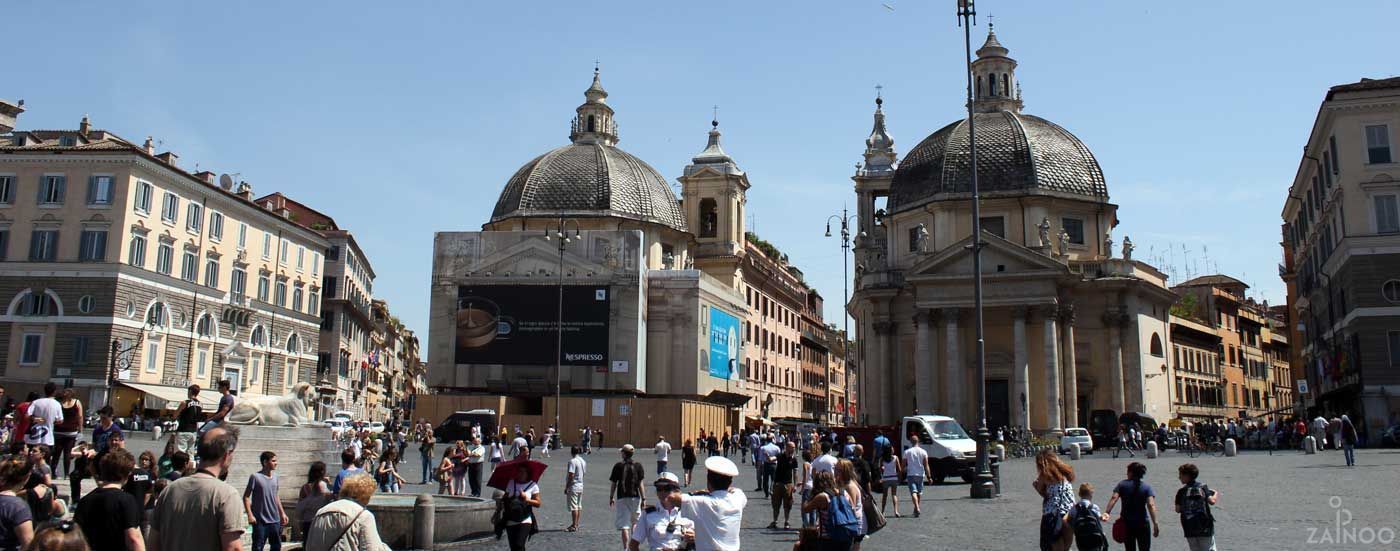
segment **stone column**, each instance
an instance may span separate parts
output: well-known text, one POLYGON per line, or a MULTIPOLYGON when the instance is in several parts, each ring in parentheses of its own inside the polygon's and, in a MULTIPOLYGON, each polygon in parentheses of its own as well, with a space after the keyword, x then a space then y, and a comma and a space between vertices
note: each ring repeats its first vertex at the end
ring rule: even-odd
POLYGON ((1122 346, 1124 350, 1123 358, 1125 382, 1130 382, 1125 392, 1125 409, 1129 411, 1141 412, 1145 410, 1145 374, 1142 361, 1143 351, 1143 338, 1141 326, 1137 323, 1138 318, 1137 300, 1135 296, 1129 295, 1125 300, 1122 317, 1123 339, 1122 346))
POLYGON ((1062 367, 1064 395, 1063 404, 1065 427, 1080 427, 1078 414, 1077 372, 1074 330, 1075 316, 1075 306, 1071 303, 1062 306, 1060 319, 1062 324, 1064 357, 1064 363, 1062 367))
POLYGON ((1124 412, 1124 377, 1122 359, 1121 332, 1122 324, 1125 316, 1117 311, 1106 311, 1103 316, 1103 320, 1108 332, 1109 380, 1110 399, 1108 407, 1120 414, 1124 412))
POLYGON ((1011 423, 1026 428, 1030 427, 1029 396, 1029 375, 1028 356, 1026 338, 1026 320, 1029 310, 1025 307, 1015 307, 1013 313, 1014 361, 1012 372, 1011 402, 1013 413, 1011 423))
POLYGON ((894 389, 897 382, 897 370, 890 364, 889 344, 893 331, 894 324, 889 321, 874 321, 873 326, 875 336, 874 349, 876 362, 872 371, 880 373, 881 379, 870 394, 871 404, 871 411, 879 412, 880 419, 887 423, 897 419, 897 415, 895 407, 895 394, 894 389))
POLYGON ((946 324, 945 336, 946 340, 946 360, 944 370, 944 399, 940 405, 943 410, 936 413, 957 417, 961 413, 963 396, 966 391, 958 340, 959 311, 955 308, 949 308, 940 313, 946 324))
POLYGON ((1054 304, 1046 307, 1044 314, 1044 330, 1046 393, 1046 419, 1047 429, 1052 432, 1058 433, 1064 428, 1060 413, 1062 405, 1058 360, 1058 332, 1056 326, 1058 311, 1054 304))
POLYGON ((919 309, 913 317, 916 330, 915 361, 915 408, 918 413, 924 414, 932 412, 930 400, 931 390, 930 379, 932 375, 933 362, 930 353, 930 344, 932 327, 927 310, 919 309))

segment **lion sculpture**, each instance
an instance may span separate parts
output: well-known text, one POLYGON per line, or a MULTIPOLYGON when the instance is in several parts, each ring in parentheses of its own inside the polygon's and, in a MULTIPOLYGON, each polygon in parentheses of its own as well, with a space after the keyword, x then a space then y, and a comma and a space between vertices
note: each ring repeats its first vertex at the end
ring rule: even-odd
POLYGON ((257 424, 265 426, 296 426, 310 422, 309 408, 314 407, 314 393, 309 384, 304 381, 294 385, 289 393, 283 396, 264 396, 248 399, 240 399, 228 415, 229 422, 236 424, 257 424))

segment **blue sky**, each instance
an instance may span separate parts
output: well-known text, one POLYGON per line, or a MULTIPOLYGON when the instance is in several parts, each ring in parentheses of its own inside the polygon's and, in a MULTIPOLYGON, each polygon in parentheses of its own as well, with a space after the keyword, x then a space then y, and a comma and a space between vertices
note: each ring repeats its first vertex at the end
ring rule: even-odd
MULTIPOLYGON (((718 104, 726 149, 749 174, 751 228, 786 252, 827 299, 828 319, 838 321, 842 279, 839 243, 821 236, 826 217, 855 202, 850 178, 870 128, 875 84, 883 84, 890 129, 900 153, 963 113, 962 42, 953 3, 903 0, 648 2, 45 2, 8 2, 1 22, 10 54, 0 60, 0 97, 28 100, 20 128, 74 128, 85 113, 96 125, 137 141, 151 134, 180 155, 183 167, 240 173, 261 194, 280 191, 326 212, 353 231, 378 273, 374 293, 425 337, 432 236, 435 231, 480 229, 506 180, 524 161, 567 142, 568 124, 599 59, 625 148, 673 179, 704 144, 713 105, 718 104)), ((999 38, 1017 60, 1027 111, 1059 123, 1084 140, 1102 164, 1122 222, 1114 237, 1132 236, 1140 258, 1173 246, 1178 274, 1189 271, 1184 245, 1200 273, 1217 269, 1253 285, 1252 293, 1277 303, 1284 293, 1276 274, 1281 206, 1318 106, 1328 85, 1397 75, 1393 22, 1400 19, 1400 2, 1279 2, 980 1, 974 48, 995 14, 999 38)))

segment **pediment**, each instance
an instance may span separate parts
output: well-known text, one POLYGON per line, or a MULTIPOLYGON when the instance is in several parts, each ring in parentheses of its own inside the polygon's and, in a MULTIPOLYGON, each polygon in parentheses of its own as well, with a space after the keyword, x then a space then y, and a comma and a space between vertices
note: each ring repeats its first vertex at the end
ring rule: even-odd
MULTIPOLYGON (((470 270, 480 275, 490 274, 494 276, 521 276, 525 277, 555 275, 559 267, 560 260, 557 241, 546 241, 542 239, 523 239, 511 246, 496 250, 476 263, 470 270)), ((576 254, 571 249, 578 248, 572 246, 565 250, 563 257, 564 271, 583 275, 609 273, 615 270, 607 265, 576 254)))
MULTIPOLYGON (((983 232, 983 239, 986 244, 982 251, 983 274, 1004 273, 1067 273, 1068 269, 1065 265, 1050 257, 987 232, 983 232)), ((972 254, 969 247, 972 241, 970 236, 918 262, 907 271, 907 279, 972 274, 972 254)))

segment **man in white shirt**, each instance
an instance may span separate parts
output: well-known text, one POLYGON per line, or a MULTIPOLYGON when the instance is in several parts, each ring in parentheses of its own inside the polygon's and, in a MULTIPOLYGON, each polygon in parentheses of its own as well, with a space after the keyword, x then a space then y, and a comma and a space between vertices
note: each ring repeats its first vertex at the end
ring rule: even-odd
POLYGON ((831 454, 832 445, 829 440, 822 440, 819 445, 821 452, 812 462, 812 475, 821 472, 828 472, 834 474, 834 470, 839 460, 835 456, 831 454))
POLYGON ((529 456, 529 444, 520 431, 516 431, 514 440, 512 442, 511 453, 513 458, 518 458, 523 455, 527 460, 529 456))
POLYGON ((544 439, 542 451, 542 456, 549 459, 552 446, 554 445, 554 441, 553 437, 555 433, 555 428, 551 424, 544 433, 544 439))
POLYGON ((765 498, 771 497, 771 481, 776 469, 778 455, 781 454, 781 448, 770 439, 765 439, 765 443, 760 448, 759 459, 762 466, 760 472, 760 487, 764 493, 765 498))
POLYGON ((672 448, 670 444, 665 440, 664 436, 658 436, 658 441, 654 449, 656 455, 657 473, 659 475, 666 472, 667 465, 669 460, 669 454, 672 448))
POLYGON ((909 488, 914 509, 914 516, 919 517, 921 513, 921 496, 924 485, 927 481, 930 470, 928 453, 920 446, 920 439, 916 435, 913 439, 913 445, 904 451, 902 457, 905 467, 905 481, 909 488))
MULTIPOLYGON (((55 441, 53 431, 55 423, 64 421, 60 403, 53 397, 57 390, 57 385, 53 382, 47 382, 44 387, 45 397, 32 402, 27 413, 32 418, 42 418, 42 423, 36 422, 31 424, 29 432, 34 438, 36 444, 43 444, 52 449, 55 441)), ((53 459, 51 454, 49 460, 52 465, 53 459)))
POLYGON ((571 447, 571 458, 567 465, 565 485, 565 494, 572 523, 565 531, 573 532, 578 531, 582 506, 582 495, 584 488, 584 477, 587 469, 586 462, 582 456, 582 448, 576 445, 571 447))
POLYGON ((694 520, 695 526, 695 551, 738 551, 740 547, 740 528, 747 499, 741 490, 732 488, 733 478, 738 475, 738 467, 729 460, 720 456, 706 458, 707 485, 710 491, 687 495, 676 492, 670 493, 663 504, 668 507, 679 506, 683 517, 694 520))

